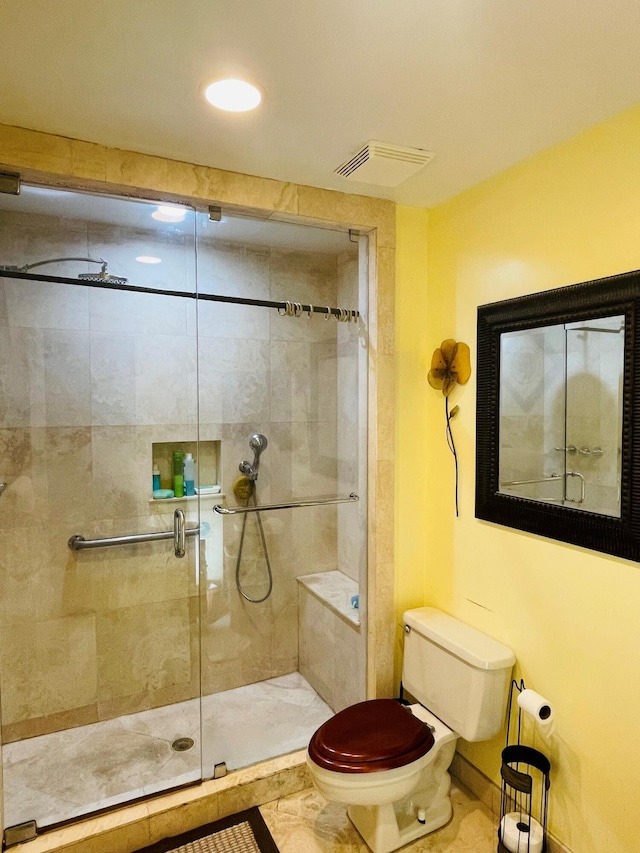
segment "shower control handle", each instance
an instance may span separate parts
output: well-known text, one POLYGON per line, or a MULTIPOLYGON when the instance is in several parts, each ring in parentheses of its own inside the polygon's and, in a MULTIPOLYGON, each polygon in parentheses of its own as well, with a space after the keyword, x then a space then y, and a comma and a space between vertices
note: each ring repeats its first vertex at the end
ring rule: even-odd
POLYGON ((183 558, 186 552, 185 547, 186 540, 184 511, 180 509, 176 509, 174 513, 174 553, 177 558, 183 558))

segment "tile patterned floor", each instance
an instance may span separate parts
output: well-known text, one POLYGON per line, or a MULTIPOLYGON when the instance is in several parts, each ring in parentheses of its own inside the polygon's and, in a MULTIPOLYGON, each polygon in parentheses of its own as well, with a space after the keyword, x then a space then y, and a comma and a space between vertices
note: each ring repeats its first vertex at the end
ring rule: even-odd
MULTIPOLYGON (((6 745, 3 749, 5 827, 34 819, 42 827, 200 779, 200 726, 197 699, 186 702, 6 745), (187 752, 175 752, 170 745, 177 738, 186 736, 194 739, 194 747, 187 752)), ((229 769, 238 769, 306 746, 313 731, 332 715, 332 711, 317 695, 299 673, 292 674, 203 698, 202 707, 204 742, 202 749, 204 776, 211 777, 214 763, 225 761, 229 769)))
MULTIPOLYGON (((361 839, 346 815, 346 807, 325 801, 315 790, 310 789, 260 807, 261 812, 281 853, 370 853, 369 849, 361 839)), ((402 853, 495 853, 497 842, 497 829, 491 811, 464 788, 454 780, 451 792, 453 807, 453 818, 446 826, 402 848, 402 853)))

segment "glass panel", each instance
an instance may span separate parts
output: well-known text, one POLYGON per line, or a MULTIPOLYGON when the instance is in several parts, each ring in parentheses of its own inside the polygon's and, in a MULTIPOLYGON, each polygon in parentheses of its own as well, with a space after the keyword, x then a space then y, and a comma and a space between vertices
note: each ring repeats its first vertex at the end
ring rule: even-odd
POLYGON ((624 316, 567 324, 567 444, 575 449, 569 466, 584 478, 573 477, 567 481, 567 497, 576 500, 583 498, 579 508, 592 512, 619 517, 621 512, 620 497, 623 371, 624 351, 624 316))
POLYGON ((564 499, 565 393, 565 338, 563 326, 554 326, 501 334, 500 339, 500 438, 499 492, 547 502, 562 503, 564 499))
POLYGON ((621 510, 620 500, 624 341, 624 315, 501 334, 500 339, 500 492, 546 502, 557 503, 590 512, 619 517, 621 510))
MULTIPOLYGON (((171 502, 152 499, 154 450, 162 467, 161 486, 172 486, 160 447, 197 446, 195 300, 9 278, 0 278, 0 400, 0 480, 8 484, 0 497, 2 721, 5 827, 34 819, 40 828, 140 796, 200 778, 199 725, 198 580, 196 538, 188 537, 185 558, 176 558, 171 540, 71 551, 66 543, 73 534, 90 539, 173 529, 175 507, 185 508, 188 525, 198 525, 198 500, 171 502), (178 753, 171 744, 182 737, 194 740, 193 749, 178 753)), ((76 278, 81 273, 114 275, 134 285, 194 290, 194 212, 184 209, 184 219, 166 224, 151 217, 157 205, 26 187, 18 197, 0 196, 0 264, 21 267, 52 258, 105 258, 108 264, 71 260, 34 267, 30 272, 76 278), (142 256, 159 260, 154 263, 136 261, 142 256)))
MULTIPOLYGON (((221 498, 202 499, 203 524, 223 549, 202 561, 202 665, 203 773, 211 777, 217 764, 232 770, 306 745, 313 731, 336 710, 365 698, 365 601, 356 609, 351 602, 366 586, 366 322, 352 323, 325 320, 322 315, 283 316, 272 308, 201 301, 198 305, 200 440, 221 441, 221 498), (210 505, 218 499, 231 508, 343 495, 359 493, 360 502, 222 516, 212 513, 210 505)), ((201 293, 233 294, 245 298, 360 309, 366 317, 366 238, 359 247, 342 232, 225 216, 220 223, 198 216, 198 280, 201 293)))

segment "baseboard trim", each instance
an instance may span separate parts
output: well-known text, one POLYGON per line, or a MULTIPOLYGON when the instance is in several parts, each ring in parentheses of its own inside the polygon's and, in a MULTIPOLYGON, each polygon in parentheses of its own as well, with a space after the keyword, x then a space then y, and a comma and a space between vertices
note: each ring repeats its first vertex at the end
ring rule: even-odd
MULTIPOLYGON (((500 788, 458 752, 456 752, 450 770, 452 775, 492 812, 497 826, 500 816, 500 788)), ((547 839, 547 853, 571 853, 573 852, 548 832, 547 839)))

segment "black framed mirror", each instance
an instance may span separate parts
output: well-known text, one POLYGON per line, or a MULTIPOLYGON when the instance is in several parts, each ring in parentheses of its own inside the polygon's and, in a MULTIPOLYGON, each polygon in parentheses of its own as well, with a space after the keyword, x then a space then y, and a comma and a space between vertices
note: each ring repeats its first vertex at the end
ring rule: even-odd
POLYGON ((633 560, 640 561, 640 336, 636 327, 640 302, 640 271, 636 271, 485 305, 478 307, 477 348, 476 518, 633 560))

